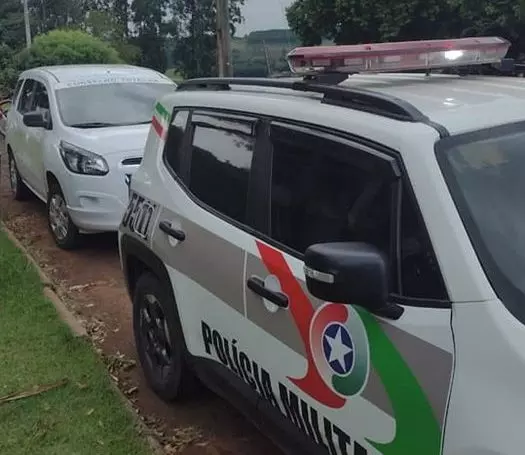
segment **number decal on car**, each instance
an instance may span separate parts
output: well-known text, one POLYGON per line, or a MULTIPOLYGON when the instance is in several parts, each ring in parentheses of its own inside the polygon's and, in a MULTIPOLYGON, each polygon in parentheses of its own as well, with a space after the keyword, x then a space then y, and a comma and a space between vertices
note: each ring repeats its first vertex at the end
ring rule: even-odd
POLYGON ((129 229, 129 230, 145 240, 147 240, 152 223, 153 217, 157 209, 157 205, 136 193, 131 193, 130 200, 122 221, 122 226, 129 229))

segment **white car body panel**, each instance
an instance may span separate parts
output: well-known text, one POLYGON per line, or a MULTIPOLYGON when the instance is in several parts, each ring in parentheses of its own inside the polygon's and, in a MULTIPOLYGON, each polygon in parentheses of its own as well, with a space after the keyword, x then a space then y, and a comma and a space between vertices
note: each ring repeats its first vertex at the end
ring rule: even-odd
MULTIPOLYGON (((361 111, 318 103, 319 96, 272 88, 242 87, 227 92, 199 91, 178 92, 166 96, 160 101, 170 113, 176 108, 211 108, 278 117, 343 132, 350 132, 397 150, 401 156, 430 236, 452 305, 452 309, 407 307, 399 321, 381 321, 451 355, 453 364, 442 437, 441 455, 512 455, 522 453, 525 446, 523 384, 525 380, 525 326, 510 313, 498 297, 486 275, 452 198, 437 161, 434 146, 439 139, 438 131, 423 123, 405 123, 361 111)), ((379 454, 384 452, 364 442, 371 440, 389 443, 396 434, 396 420, 362 397, 355 398, 349 407, 334 411, 320 406, 289 382, 289 377, 301 376, 305 368, 305 359, 247 319, 247 293, 243 298, 244 311, 231 311, 232 303, 223 301, 194 280, 167 265, 182 320, 183 330, 191 355, 218 360, 204 349, 199 327, 203 316, 227 338, 239 340, 239 345, 270 372, 275 381, 284 384, 312 407, 317 407, 367 449, 367 454, 379 454)), ((502 78, 408 75, 354 75, 346 83, 392 95, 410 102, 430 118, 445 126, 452 135, 525 120, 525 85, 520 79, 502 78)), ((132 189, 170 212, 182 214, 166 220, 178 225, 184 217, 222 240, 244 251, 244 271, 238 282, 244 283, 248 277, 246 266, 248 256, 260 256, 255 236, 240 230, 196 204, 166 170, 162 157, 164 143, 152 130, 147 140, 143 162, 133 178, 132 189)), ((283 253, 287 265, 297 281, 304 281, 303 261, 283 253)), ((155 232, 148 242, 148 248, 155 248, 155 236, 162 237, 163 233, 155 232)), ((384 454, 423 455, 438 455, 392 451, 385 450, 384 454)), ((211 258, 208 274, 218 267, 211 258)), ((171 246, 174 251, 181 246, 175 242, 171 246)), ((426 367, 431 370, 433 366, 429 360, 426 367)))
POLYGON ((48 189, 48 173, 52 174, 58 181, 64 193, 69 213, 74 224, 84 233, 116 231, 120 222, 128 201, 128 189, 129 177, 138 169, 149 130, 149 124, 87 129, 73 128, 63 124, 58 107, 55 90, 62 88, 86 85, 96 85, 118 81, 125 82, 147 82, 176 85, 165 76, 148 69, 124 65, 78 65, 39 68, 22 73, 20 79, 34 79, 44 84, 47 90, 53 127, 51 131, 41 128, 28 128, 23 123, 22 116, 15 107, 18 100, 13 100, 13 107, 10 113, 6 145, 13 153, 22 180, 41 200, 46 201, 48 189), (59 149, 61 140, 104 157, 109 165, 109 173, 103 176, 97 176, 74 174, 66 168, 59 149), (122 162, 127 159, 136 159, 130 165, 122 162))

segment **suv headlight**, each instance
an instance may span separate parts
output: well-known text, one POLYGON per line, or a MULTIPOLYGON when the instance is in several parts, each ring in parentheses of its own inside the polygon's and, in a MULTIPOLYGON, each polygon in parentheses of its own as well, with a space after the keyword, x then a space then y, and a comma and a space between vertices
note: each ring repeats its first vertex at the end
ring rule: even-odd
POLYGON ((61 156, 67 168, 74 173, 88 175, 96 175, 101 176, 106 175, 109 171, 108 165, 105 159, 99 155, 61 140, 59 148, 61 156))

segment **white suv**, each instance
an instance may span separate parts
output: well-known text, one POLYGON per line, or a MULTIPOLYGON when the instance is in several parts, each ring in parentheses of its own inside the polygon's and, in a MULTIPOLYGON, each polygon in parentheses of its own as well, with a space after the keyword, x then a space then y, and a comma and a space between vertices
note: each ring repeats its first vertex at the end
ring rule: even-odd
POLYGON ((67 249, 78 245, 81 233, 116 231, 128 202, 128 184, 131 176, 140 164, 151 121, 151 111, 157 98, 174 90, 176 86, 169 78, 152 70, 125 65, 74 65, 36 68, 22 73, 17 84, 7 122, 6 143, 9 162, 11 186, 15 199, 24 199, 28 189, 47 204, 50 230, 58 246, 67 249))
POLYGON ((289 56, 293 70, 306 74, 305 80, 207 79, 186 81, 160 101, 170 119, 149 136, 143 162, 132 181, 130 204, 121 224, 119 239, 122 264, 133 303, 135 340, 145 374, 153 389, 166 400, 186 397, 197 378, 233 402, 291 454, 386 455, 512 455, 523 453, 525 412, 525 209, 522 199, 525 192, 525 86, 522 79, 434 74, 340 74, 346 72, 460 65, 496 62, 506 54, 508 43, 496 37, 440 42, 297 49, 289 56))

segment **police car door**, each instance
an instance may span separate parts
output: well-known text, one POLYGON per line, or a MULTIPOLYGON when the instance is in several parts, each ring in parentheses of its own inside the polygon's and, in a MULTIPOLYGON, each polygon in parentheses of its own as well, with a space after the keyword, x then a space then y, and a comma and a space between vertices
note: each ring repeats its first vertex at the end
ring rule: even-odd
POLYGON ((190 352, 195 358, 195 365, 204 370, 206 377, 215 376, 210 385, 246 408, 245 398, 256 406, 257 396, 253 388, 242 379, 241 364, 245 359, 239 356, 237 345, 251 336, 245 316, 243 273, 245 262, 245 250, 252 240, 246 217, 250 190, 252 165, 256 151, 256 139, 258 128, 258 118, 204 110, 196 110, 191 113, 185 135, 184 130, 188 116, 188 111, 177 111, 170 126, 164 153, 163 180, 170 183, 166 193, 171 203, 164 205, 158 218, 159 227, 153 239, 153 250, 162 257, 169 269, 187 346, 190 352), (177 240, 182 232, 185 238, 177 240))
POLYGON ((253 254, 248 255, 245 274, 247 316, 253 325, 252 340, 244 347, 262 381, 261 371, 266 375, 259 410, 293 423, 303 437, 316 442, 329 454, 438 454, 452 368, 451 312, 443 282, 418 210, 393 155, 313 130, 275 122, 270 129, 273 154, 271 166, 270 228, 268 238, 257 240, 253 254), (373 244, 388 257, 392 272, 391 301, 400 303, 404 312, 398 320, 380 319, 355 306, 321 302, 310 295, 305 287, 302 255, 311 244, 335 241, 360 241, 373 244))

